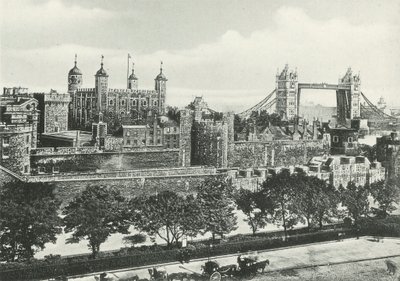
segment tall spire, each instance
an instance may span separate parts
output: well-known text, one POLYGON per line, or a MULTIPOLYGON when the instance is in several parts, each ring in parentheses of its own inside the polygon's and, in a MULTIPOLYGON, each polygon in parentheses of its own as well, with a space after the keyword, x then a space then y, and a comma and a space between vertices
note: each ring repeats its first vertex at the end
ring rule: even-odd
POLYGON ((103 67, 103 65, 104 55, 101 55, 101 67, 103 67))
POLYGON ((136 63, 132 62, 132 74, 134 74, 134 68, 135 64, 136 63))
POLYGON ((74 63, 76 67, 77 64, 77 54, 75 54, 75 60, 74 63))
POLYGON ((160 75, 162 73, 163 67, 163 61, 161 61, 160 66, 160 75))

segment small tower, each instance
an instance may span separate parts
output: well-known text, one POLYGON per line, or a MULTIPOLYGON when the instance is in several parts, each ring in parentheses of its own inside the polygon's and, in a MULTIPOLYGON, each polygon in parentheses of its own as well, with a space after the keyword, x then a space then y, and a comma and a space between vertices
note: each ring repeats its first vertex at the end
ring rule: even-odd
POLYGON ((163 114, 165 110, 166 87, 166 83, 168 80, 163 73, 163 63, 161 60, 160 69, 160 73, 156 76, 155 81, 155 89, 158 93, 158 110, 159 114, 163 114))
POLYGON ((70 93, 81 87, 82 83, 82 74, 81 70, 77 67, 77 56, 75 53, 75 56, 74 67, 69 71, 68 76, 68 92, 70 93))
POLYGON ((95 77, 95 91, 97 98, 97 110, 100 114, 101 111, 106 109, 107 105, 107 101, 108 81, 108 75, 106 71, 104 70, 103 65, 103 61, 104 57, 102 54, 101 59, 101 68, 96 72, 95 77))
POLYGON ((276 79, 276 112, 283 118, 289 120, 294 119, 298 112, 298 82, 297 71, 290 71, 287 63, 281 73, 277 72, 276 79))
POLYGON ((132 63, 132 72, 128 78, 128 89, 138 89, 138 79, 134 72, 134 63, 132 63))

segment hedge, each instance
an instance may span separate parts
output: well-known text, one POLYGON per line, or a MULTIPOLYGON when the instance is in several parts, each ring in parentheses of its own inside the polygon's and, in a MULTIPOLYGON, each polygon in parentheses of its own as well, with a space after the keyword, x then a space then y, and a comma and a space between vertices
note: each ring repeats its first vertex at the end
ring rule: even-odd
MULTIPOLYGON (((19 264, 18 268, 10 269, 0 268, 0 280, 16 280, 41 279, 55 277, 62 275, 69 276, 101 271, 161 263, 176 261, 181 252, 178 248, 173 250, 149 251, 131 255, 119 256, 112 256, 89 260, 58 259, 51 264, 45 264, 45 261, 40 261, 40 263, 23 265, 19 264)), ((312 233, 299 234, 289 237, 285 242, 282 237, 274 238, 259 238, 251 240, 239 242, 231 242, 214 245, 211 248, 201 243, 194 244, 194 250, 191 251, 191 258, 204 258, 210 256, 233 254, 240 252, 263 250, 309 243, 333 240, 337 239, 339 232, 346 232, 347 237, 355 237, 355 232, 349 229, 338 229, 312 233)))

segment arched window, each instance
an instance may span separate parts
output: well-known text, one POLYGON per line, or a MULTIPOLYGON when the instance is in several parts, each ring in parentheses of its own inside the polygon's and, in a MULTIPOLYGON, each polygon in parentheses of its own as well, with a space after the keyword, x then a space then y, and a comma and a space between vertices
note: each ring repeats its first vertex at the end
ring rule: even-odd
POLYGON ((109 101, 109 105, 113 105, 113 100, 111 98, 109 101))

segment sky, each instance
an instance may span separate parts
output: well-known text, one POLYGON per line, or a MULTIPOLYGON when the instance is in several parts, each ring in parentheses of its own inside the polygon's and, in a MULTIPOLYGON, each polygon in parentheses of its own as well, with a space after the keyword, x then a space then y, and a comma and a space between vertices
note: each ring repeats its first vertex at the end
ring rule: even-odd
MULTIPOLYGON (((94 88, 94 75, 100 66, 100 57, 104 54, 104 65, 109 75, 109 88, 126 88, 127 54, 130 53, 135 63, 135 72, 139 79, 139 89, 154 89, 154 77, 159 73, 160 61, 163 61, 164 72, 168 79, 167 90, 167 103, 181 107, 187 104, 196 96, 202 96, 213 109, 241 111, 257 103, 275 88, 275 74, 287 63, 291 69, 297 69, 300 82, 319 82, 336 83, 339 77, 344 75, 348 67, 361 75, 363 93, 375 103, 382 95, 390 105, 400 105, 398 81, 400 76, 400 0, 327 0, 281 1, 255 0, 251 1, 225 0, 145 0, 141 1, 129 0, 99 1, 77 0, 0 0, 1 23, 0 28, 0 87, 22 86, 34 91, 48 91, 52 88, 65 93, 67 89, 67 72, 73 67, 74 55, 78 54, 78 66, 83 72, 83 87, 94 88)), ((308 90, 302 92, 302 104, 320 104, 335 107, 335 92, 308 90)))

